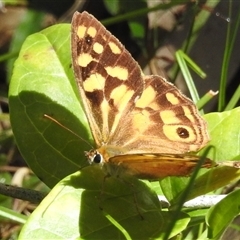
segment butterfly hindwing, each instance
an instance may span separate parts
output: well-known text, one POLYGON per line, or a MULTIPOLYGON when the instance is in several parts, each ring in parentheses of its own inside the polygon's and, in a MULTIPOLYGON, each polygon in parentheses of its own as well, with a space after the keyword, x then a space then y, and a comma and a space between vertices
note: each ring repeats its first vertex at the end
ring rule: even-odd
MULTIPOLYGON (((107 168, 115 174, 121 175, 122 173, 127 174, 133 175, 141 179, 157 179, 166 177, 171 176, 188 176, 193 170, 201 159, 199 156, 179 154, 175 155, 167 154, 154 154, 148 153, 150 154, 144 153, 146 154, 129 154, 122 156, 121 155, 115 156, 109 160, 109 165, 111 165, 107 168)), ((204 159, 203 163, 201 167, 209 168, 216 165, 212 161, 208 159, 204 159)))

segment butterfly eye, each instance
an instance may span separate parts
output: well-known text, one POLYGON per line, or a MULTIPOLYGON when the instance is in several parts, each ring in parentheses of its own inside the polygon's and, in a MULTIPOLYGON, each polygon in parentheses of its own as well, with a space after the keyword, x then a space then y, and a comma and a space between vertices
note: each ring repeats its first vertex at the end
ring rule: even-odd
POLYGON ((90 165, 93 164, 102 164, 104 161, 102 156, 98 151, 91 149, 93 150, 88 151, 90 152, 85 152, 85 156, 86 156, 90 165))
POLYGON ((93 161, 91 162, 98 164, 103 162, 103 158, 101 154, 98 153, 97 152, 93 158, 93 161))
POLYGON ((178 128, 177 130, 177 134, 178 134, 180 138, 188 138, 189 136, 189 131, 188 133, 187 129, 180 127, 182 128, 178 128))

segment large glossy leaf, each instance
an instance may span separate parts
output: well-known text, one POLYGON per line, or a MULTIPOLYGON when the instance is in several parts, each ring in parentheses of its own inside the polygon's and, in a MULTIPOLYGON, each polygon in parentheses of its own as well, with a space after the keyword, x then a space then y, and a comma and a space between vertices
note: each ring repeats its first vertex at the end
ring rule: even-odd
POLYGON ((174 213, 161 211, 157 195, 152 192, 143 182, 135 178, 127 177, 118 178, 106 176, 101 169, 93 167, 86 167, 81 172, 72 175, 61 181, 50 193, 30 217, 28 221, 25 225, 21 233, 20 239, 75 239, 80 236, 83 239, 149 239, 162 238, 172 220, 176 222, 175 226, 171 233, 172 237, 185 229, 190 219, 187 214, 181 213, 176 217, 174 213))
POLYGON ((90 136, 86 119, 79 102, 79 97, 71 66, 70 46, 69 37, 70 30, 69 25, 64 24, 51 27, 41 32, 34 34, 27 38, 15 63, 14 72, 11 81, 9 94, 10 114, 12 127, 17 144, 24 158, 29 166, 37 175, 43 181, 49 186, 53 186, 64 177, 78 170, 87 164, 83 152, 91 148, 83 141, 72 133, 45 117, 44 114, 48 115, 60 122, 60 123, 88 141, 90 136))

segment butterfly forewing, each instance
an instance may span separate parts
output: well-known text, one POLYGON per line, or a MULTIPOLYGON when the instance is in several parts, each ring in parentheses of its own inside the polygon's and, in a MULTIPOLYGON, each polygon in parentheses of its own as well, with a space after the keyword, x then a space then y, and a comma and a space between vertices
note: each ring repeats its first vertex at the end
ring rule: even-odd
POLYGON ((129 53, 115 37, 103 27, 104 26, 89 14, 85 12, 81 14, 75 12, 72 22, 72 34, 71 32, 73 66, 77 83, 79 87, 81 97, 97 147, 107 143, 115 131, 123 117, 131 111, 134 106, 136 99, 142 94, 144 83, 141 74, 141 69, 133 59, 129 53))

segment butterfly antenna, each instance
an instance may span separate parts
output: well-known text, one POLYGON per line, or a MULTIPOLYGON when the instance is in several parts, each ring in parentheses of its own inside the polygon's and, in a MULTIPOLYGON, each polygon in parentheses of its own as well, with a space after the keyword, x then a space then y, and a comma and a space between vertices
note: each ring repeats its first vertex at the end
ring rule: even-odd
POLYGON ((44 114, 44 117, 48 118, 50 120, 63 128, 67 130, 67 131, 71 133, 80 139, 88 145, 93 149, 93 146, 86 140, 77 134, 69 128, 65 126, 58 121, 52 117, 46 114, 44 114))

